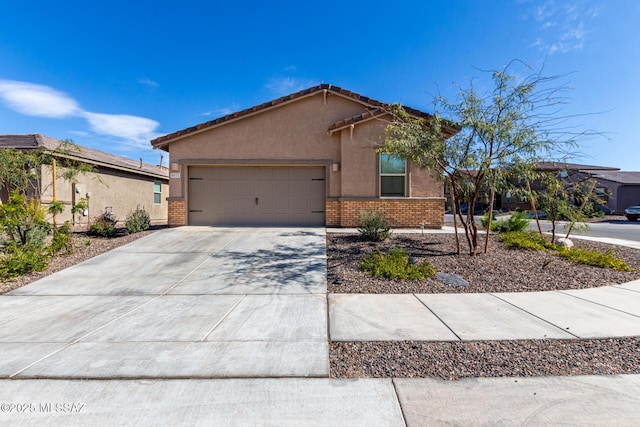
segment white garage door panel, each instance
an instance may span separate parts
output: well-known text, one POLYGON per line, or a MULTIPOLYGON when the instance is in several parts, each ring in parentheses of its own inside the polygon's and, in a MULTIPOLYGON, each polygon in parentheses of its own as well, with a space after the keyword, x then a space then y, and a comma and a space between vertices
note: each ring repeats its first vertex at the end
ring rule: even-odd
POLYGON ((189 225, 301 225, 320 226, 324 225, 325 194, 324 167, 194 167, 189 167, 189 225))

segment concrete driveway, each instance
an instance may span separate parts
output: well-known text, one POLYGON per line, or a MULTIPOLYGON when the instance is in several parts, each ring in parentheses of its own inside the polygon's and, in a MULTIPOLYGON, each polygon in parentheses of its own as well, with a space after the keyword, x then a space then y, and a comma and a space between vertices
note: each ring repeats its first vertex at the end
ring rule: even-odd
POLYGON ((292 228, 272 229, 183 227, 163 230, 0 297, 0 376, 4 378, 203 378, 229 377, 327 377, 328 370, 325 231, 317 228, 292 228))

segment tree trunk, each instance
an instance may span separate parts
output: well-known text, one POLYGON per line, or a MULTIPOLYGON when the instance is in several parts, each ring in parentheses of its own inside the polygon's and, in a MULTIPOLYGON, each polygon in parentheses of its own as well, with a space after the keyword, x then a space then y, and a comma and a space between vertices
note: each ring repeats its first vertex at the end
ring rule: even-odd
POLYGON ((489 204, 489 212, 485 240, 484 253, 486 254, 488 252, 489 244, 490 233, 492 224, 493 208, 495 197, 495 181, 496 179, 495 174, 495 170, 492 170, 492 175, 491 190, 489 204))
POLYGON ((527 187, 530 197, 530 201, 532 210, 534 214, 534 218, 536 222, 539 233, 541 236, 543 235, 536 208, 535 198, 532 191, 529 180, 527 178, 527 187))
POLYGON ((452 210, 454 229, 455 238, 457 255, 460 255, 460 247, 459 236, 457 226, 457 220, 456 216, 457 212, 456 205, 457 202, 456 191, 454 187, 454 180, 452 177, 450 181, 451 187, 451 192, 452 210))

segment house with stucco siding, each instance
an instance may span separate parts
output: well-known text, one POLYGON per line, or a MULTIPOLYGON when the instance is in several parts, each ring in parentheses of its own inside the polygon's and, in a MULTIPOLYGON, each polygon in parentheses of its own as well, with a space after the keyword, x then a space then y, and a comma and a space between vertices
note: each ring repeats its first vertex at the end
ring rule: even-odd
MULTIPOLYGON (((167 223, 168 171, 166 167, 153 165, 87 147, 75 145, 69 148, 67 142, 38 134, 24 134, 20 135, 0 135, 0 149, 16 149, 26 151, 41 148, 49 151, 56 157, 64 157, 93 166, 93 171, 79 174, 74 182, 68 182, 61 178, 64 171, 62 167, 56 173, 56 200, 65 204, 65 210, 57 219, 60 223, 69 219, 76 228, 83 228, 106 211, 111 211, 119 221, 124 221, 128 213, 139 207, 144 209, 149 213, 152 224, 163 225, 167 223), (78 216, 71 216, 71 207, 80 202, 83 198, 87 200, 88 208, 78 216)), ((38 193, 42 204, 46 207, 54 198, 53 175, 51 165, 42 164, 38 171, 38 193)), ((0 189, 0 203, 6 201, 8 197, 6 189, 0 189)))
MULTIPOLYGON (((361 211, 375 209, 384 213, 393 227, 439 228, 443 225, 444 203, 443 184, 432 170, 423 170, 394 155, 375 153, 384 140, 384 130, 390 118, 383 103, 329 84, 322 84, 238 112, 154 139, 151 146, 170 152, 169 209, 168 221, 171 226, 194 225, 248 226, 291 225, 341 227, 356 227, 361 211)), ((420 117, 429 118, 427 113, 407 108, 410 114, 420 117)))

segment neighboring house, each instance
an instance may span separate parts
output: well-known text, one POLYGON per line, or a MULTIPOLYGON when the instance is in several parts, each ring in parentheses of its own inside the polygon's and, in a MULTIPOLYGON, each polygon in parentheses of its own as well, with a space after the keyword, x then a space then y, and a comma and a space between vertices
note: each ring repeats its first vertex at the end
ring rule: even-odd
MULTIPOLYGON (((583 181, 598 173, 605 173, 620 171, 617 168, 589 165, 561 162, 539 162, 535 169, 538 172, 555 173, 568 182, 572 182, 583 181)), ((527 210, 531 210, 531 204, 529 200, 523 200, 510 191, 503 194, 496 194, 495 199, 494 209, 506 211, 512 211, 518 209, 527 210)), ((477 207, 484 209, 488 208, 489 195, 487 192, 481 191, 478 198, 477 207)), ((599 185, 595 189, 598 196, 606 201, 608 198, 606 190, 599 185)), ((524 179, 516 180, 511 182, 514 187, 523 189, 527 187, 524 179)), ((538 192, 543 191, 539 180, 535 180, 530 183, 532 190, 538 192)), ((448 184, 445 188, 445 193, 447 200, 447 210, 451 210, 451 198, 448 184)), ((464 171, 462 175, 474 176, 477 171, 464 171)))
MULTIPOLYGON (((295 225, 356 227, 361 211, 375 209, 384 213, 392 226, 438 228, 443 225, 444 201, 442 184, 431 171, 425 171, 394 156, 377 154, 375 150, 384 142, 384 130, 390 117, 385 111, 386 104, 328 84, 323 84, 155 139, 150 144, 171 153, 170 176, 169 224, 173 226, 192 225, 238 225, 242 226, 295 225)), ((412 109, 406 109, 412 115, 428 118, 428 114, 412 109)))
POLYGON ((599 171, 591 173, 591 177, 597 181, 599 189, 609 195, 606 204, 615 214, 622 215, 625 208, 635 205, 640 205, 640 172, 612 170, 608 171, 599 171))
MULTIPOLYGON (((65 211, 57 219, 59 223, 69 219, 77 226, 85 225, 90 221, 99 216, 107 210, 111 210, 119 221, 124 221, 127 214, 138 206, 145 209, 149 214, 153 224, 167 224, 168 171, 166 167, 155 166, 85 147, 74 145, 63 154, 55 154, 83 162, 95 166, 95 171, 77 175, 77 183, 66 182, 61 177, 63 170, 57 171, 56 188, 56 199, 65 204, 65 211), (87 198, 89 209, 79 217, 71 218, 71 206, 79 202, 81 198, 87 198)), ((37 134, 26 135, 0 135, 0 149, 9 148, 28 150, 40 147, 50 150, 57 150, 66 144, 62 141, 37 134)), ((40 169, 40 186, 41 202, 46 206, 53 198, 53 182, 51 165, 43 165, 40 169)), ((6 191, 1 191, 0 201, 7 201, 6 191)))
MULTIPOLYGON (((589 174, 595 171, 612 171, 619 170, 616 168, 561 162, 540 162, 535 169, 539 172, 555 173, 568 182, 574 182, 583 181, 589 178, 589 174)), ((517 209, 528 210, 532 209, 530 201, 524 201, 509 192, 501 194, 498 202, 501 209, 508 211, 517 209)), ((539 181, 535 180, 530 183, 532 190, 540 192, 544 191, 539 181)), ((526 182, 523 180, 513 183, 518 187, 525 188, 526 182)), ((605 196, 596 188, 597 195, 601 196, 605 196)))

